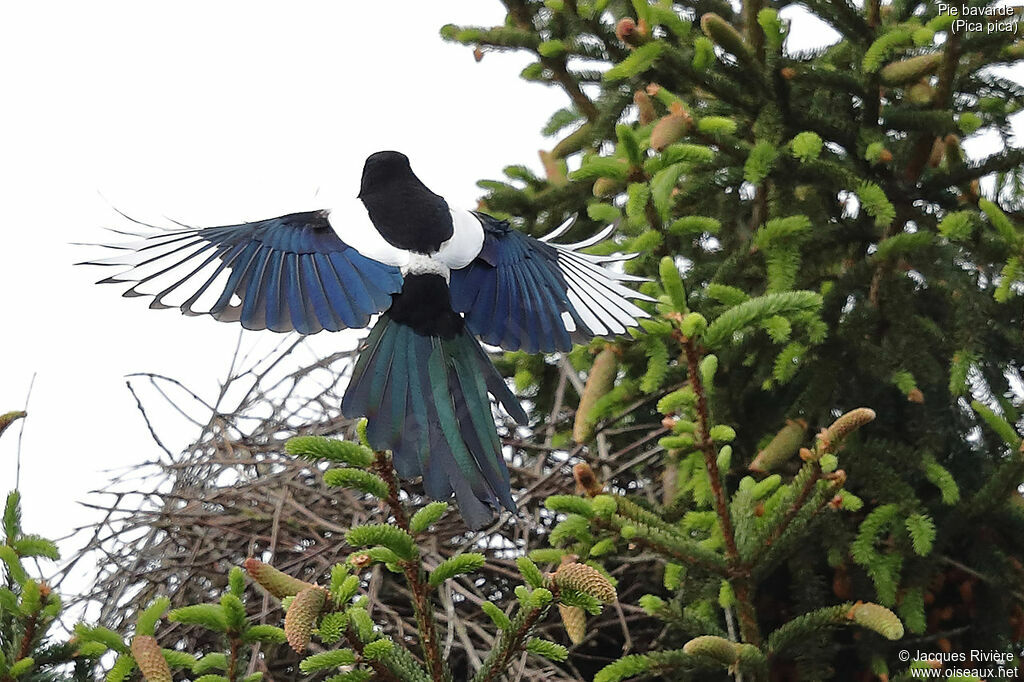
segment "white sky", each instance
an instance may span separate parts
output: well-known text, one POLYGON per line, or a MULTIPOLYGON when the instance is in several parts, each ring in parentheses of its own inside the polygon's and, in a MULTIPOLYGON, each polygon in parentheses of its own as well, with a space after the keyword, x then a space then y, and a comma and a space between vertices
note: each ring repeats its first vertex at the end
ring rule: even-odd
MULTIPOLYGON (((21 408, 33 373, 37 373, 22 445, 21 481, 27 530, 60 537, 95 515, 76 504, 109 480, 108 469, 127 467, 160 456, 123 382, 129 372, 152 372, 177 378, 209 400, 215 396, 238 337, 238 326, 148 309, 144 299, 122 299, 116 286, 93 286, 103 271, 70 266, 98 253, 70 243, 110 239, 101 227, 128 227, 113 207, 143 220, 165 224, 164 216, 195 225, 231 224, 329 205, 328 196, 355 196, 364 157, 382 148, 405 151, 425 184, 457 205, 474 207, 480 178, 497 178, 507 163, 527 163, 538 169, 535 150, 553 145, 538 132, 550 113, 567 102, 561 92, 518 79, 527 56, 490 53, 477 65, 469 48, 441 42, 437 30, 446 23, 495 25, 505 18, 498 0, 340 2, 323 0, 300 3, 180 0, 172 5, 134 2, 10 2, 0 5, 0 86, 6 100, 0 114, 0 175, 3 245, 0 280, 4 324, 0 352, 0 412, 21 408)), ((14 486, 17 427, 0 439, 0 495, 14 486)), ((825 25, 804 22, 793 28, 790 44, 804 47, 835 35, 825 25)), ((269 332, 245 332, 243 346, 266 342, 269 332)), ((167 442, 173 449, 183 446, 195 432, 183 430, 167 442)), ((158 423, 169 415, 148 402, 158 423)))

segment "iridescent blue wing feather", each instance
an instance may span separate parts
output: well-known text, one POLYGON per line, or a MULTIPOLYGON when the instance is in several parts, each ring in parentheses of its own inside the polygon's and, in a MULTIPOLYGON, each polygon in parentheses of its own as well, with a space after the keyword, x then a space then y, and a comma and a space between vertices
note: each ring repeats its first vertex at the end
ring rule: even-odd
POLYGON ((331 227, 326 211, 311 211, 230 226, 176 230, 137 235, 143 241, 105 246, 120 251, 116 256, 86 263, 127 269, 100 282, 131 284, 124 296, 152 296, 151 308, 177 307, 187 315, 209 314, 221 321, 238 321, 247 329, 268 329, 279 332, 294 331, 304 334, 365 327, 373 315, 386 309, 403 283, 399 268, 365 256, 342 240, 331 227))
POLYGON ((547 241, 569 230, 571 221, 543 239, 537 239, 516 231, 503 221, 478 213, 485 235, 484 244, 477 258, 466 267, 452 271, 450 284, 453 308, 464 315, 468 328, 486 343, 506 349, 533 352, 569 351, 574 343, 583 343, 596 336, 612 336, 623 333, 649 314, 630 300, 654 300, 623 285, 626 281, 646 281, 615 269, 614 264, 636 255, 596 256, 580 251, 606 238, 614 231, 612 225, 586 241, 565 245, 547 241))

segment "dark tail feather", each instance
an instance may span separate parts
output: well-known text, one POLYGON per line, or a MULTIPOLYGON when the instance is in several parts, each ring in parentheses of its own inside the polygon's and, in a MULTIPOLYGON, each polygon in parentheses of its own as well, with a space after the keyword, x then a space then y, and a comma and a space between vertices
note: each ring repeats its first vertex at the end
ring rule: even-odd
POLYGON ((516 506, 511 496, 509 476, 491 410, 489 392, 519 424, 528 421, 525 412, 476 340, 465 329, 452 338, 423 335, 383 314, 367 338, 367 346, 359 358, 341 406, 346 417, 367 416, 367 436, 373 448, 391 450, 397 472, 405 478, 423 475, 426 494, 435 499, 446 499, 454 492, 460 511, 469 528, 477 529, 489 523, 499 505, 514 512, 516 506))

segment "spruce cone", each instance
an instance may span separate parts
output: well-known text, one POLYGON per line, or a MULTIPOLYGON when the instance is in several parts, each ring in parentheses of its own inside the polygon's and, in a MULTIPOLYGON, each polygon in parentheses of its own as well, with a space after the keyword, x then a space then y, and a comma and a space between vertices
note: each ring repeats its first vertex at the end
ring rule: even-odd
POLYGON ((650 143, 652 149, 659 152, 680 139, 685 135, 688 127, 686 119, 680 116, 669 114, 659 120, 652 131, 650 143))
POLYGON ((878 604, 872 603, 857 602, 847 613, 847 618, 864 627, 872 630, 891 640, 901 639, 904 634, 904 629, 901 621, 891 610, 878 604))
POLYGON ((650 145, 653 150, 660 152, 683 137, 687 132, 692 122, 692 118, 682 105, 676 101, 670 108, 670 113, 658 121, 652 130, 650 141, 650 145))
POLYGON ((942 53, 932 53, 913 57, 888 64, 879 73, 880 81, 887 86, 900 85, 919 80, 924 76, 934 73, 941 61, 942 53))
POLYGON ((655 120, 656 116, 654 107, 650 97, 646 92, 639 90, 634 93, 633 99, 638 109, 639 121, 641 125, 646 125, 655 120))
POLYGON ((936 138, 929 156, 928 163, 929 167, 936 168, 940 165, 945 157, 945 144, 943 138, 936 138))
POLYGON ((647 32, 647 27, 642 20, 639 25, 630 17, 625 17, 620 19, 616 26, 615 33, 617 38, 628 46, 634 48, 646 42, 647 32))
POLYGON ((685 653, 693 656, 706 657, 716 661, 726 666, 730 666, 736 663, 739 654, 737 644, 719 636, 706 635, 697 637, 687 642, 682 649, 685 653))
POLYGON ((739 32, 731 24, 716 13, 706 13, 701 17, 700 24, 702 30, 707 36, 726 51, 732 54, 741 61, 749 63, 754 61, 753 53, 739 32))
POLYGON ((593 434, 594 422, 589 415, 598 399, 608 393, 613 387, 618 365, 617 356, 611 346, 607 346, 596 356, 575 416, 573 435, 574 442, 581 443, 587 441, 593 434))
POLYGON ((949 134, 944 138, 945 154, 946 158, 949 163, 962 163, 964 160, 964 154, 960 143, 960 139, 957 135, 949 134))
POLYGON ((797 452, 804 439, 807 428, 807 423, 801 419, 787 421, 787 423, 757 455, 748 467, 752 471, 764 473, 769 472, 781 466, 797 452))
POLYGON ((580 462, 573 466, 573 473, 577 486, 577 491, 584 493, 589 497, 594 497, 601 494, 604 490, 604 486, 600 482, 591 467, 585 462, 580 462))
POLYGON ((595 197, 606 197, 613 196, 622 190, 623 185, 621 181, 606 177, 601 177, 596 180, 593 186, 593 193, 595 197))
POLYGON ((606 603, 614 602, 617 598, 617 594, 613 585, 598 571, 592 567, 584 564, 570 562, 562 564, 554 574, 554 583, 560 587, 567 587, 592 596, 606 603))
POLYGON ((564 186, 569 182, 565 172, 558 159, 555 158, 551 152, 541 149, 538 153, 544 169, 546 177, 551 184, 557 186, 564 186))
POLYGON ((558 606, 562 621, 569 639, 572 643, 577 645, 581 643, 585 637, 586 633, 586 615, 583 609, 578 607, 559 604, 558 606))
POLYGON ((137 635, 132 639, 131 648, 132 654, 146 682, 172 682, 172 675, 168 664, 155 637, 146 635, 137 635))
POLYGON ((13 411, 0 415, 0 434, 2 434, 6 428, 19 419, 23 418, 28 414, 23 411, 13 411))
POLYGON ((822 435, 825 449, 829 451, 834 451, 836 445, 855 430, 875 419, 876 415, 875 411, 869 408, 857 408, 844 414, 829 426, 822 435))
POLYGON ((912 103, 920 105, 926 105, 931 103, 934 97, 935 90, 928 82, 922 82, 911 86, 907 91, 907 96, 912 103))
POLYGON ((269 593, 278 598, 297 595, 304 590, 314 586, 309 583, 290 576, 250 556, 244 563, 245 569, 254 580, 269 593))
POLYGON ((590 142, 592 127, 591 123, 585 123, 557 143, 551 151, 551 156, 556 159, 564 158, 582 149, 586 143, 590 142))
POLYGON ((286 614, 285 621, 285 633, 290 646, 298 653, 303 653, 308 645, 317 620, 326 600, 327 592, 320 587, 310 586, 295 596, 286 614))

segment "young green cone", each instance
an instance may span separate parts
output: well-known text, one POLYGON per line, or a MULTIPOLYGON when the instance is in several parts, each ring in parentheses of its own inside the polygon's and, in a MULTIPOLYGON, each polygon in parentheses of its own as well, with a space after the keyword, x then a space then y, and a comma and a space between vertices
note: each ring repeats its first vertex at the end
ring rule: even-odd
POLYGON ((244 563, 245 569, 254 580, 269 593, 278 598, 297 595, 304 590, 314 586, 311 584, 288 575, 250 556, 244 563))

